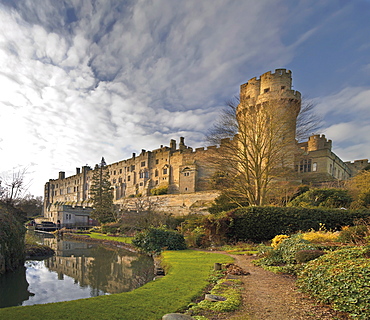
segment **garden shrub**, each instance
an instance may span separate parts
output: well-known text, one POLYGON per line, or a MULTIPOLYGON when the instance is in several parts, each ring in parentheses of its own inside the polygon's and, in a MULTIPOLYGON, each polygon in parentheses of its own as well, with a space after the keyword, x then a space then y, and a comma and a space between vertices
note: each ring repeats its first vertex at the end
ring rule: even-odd
POLYGON ((335 232, 327 231, 323 225, 320 225, 320 230, 316 231, 315 230, 311 230, 302 234, 302 238, 311 242, 312 243, 317 243, 317 244, 334 242, 338 240, 339 234, 339 232, 335 232))
POLYGON ((352 244, 366 244, 368 241, 367 237, 370 235, 370 231, 368 226, 364 225, 358 225, 354 226, 347 227, 349 226, 347 226, 343 228, 338 237, 338 241, 345 243, 352 244))
POLYGON ((297 251, 295 255, 295 260, 299 263, 306 263, 319 257, 325 254, 325 252, 321 250, 299 250, 301 251, 297 251))
POLYGON ((306 264, 302 271, 299 273, 297 284, 301 290, 314 296, 320 301, 324 303, 330 303, 334 309, 341 311, 350 313, 351 317, 355 319, 364 320, 370 318, 370 285, 370 259, 366 257, 370 251, 370 246, 365 247, 359 247, 342 249, 326 254, 306 264))
POLYGON ((112 222, 113 223, 109 223, 102 225, 101 230, 102 233, 113 234, 120 233, 121 224, 120 223, 116 223, 112 222))
POLYGON ((142 251, 149 254, 157 254, 164 250, 182 250, 186 249, 186 245, 184 237, 179 233, 175 231, 169 230, 162 228, 151 228, 137 234, 132 241, 132 244, 138 248, 142 251))
POLYGON ((275 249, 277 248, 280 243, 286 239, 287 239, 290 237, 286 235, 278 235, 274 237, 271 242, 271 246, 275 249))
POLYGON ((314 245, 312 245, 309 241, 302 239, 301 234, 296 234, 296 235, 289 237, 291 238, 286 239, 280 243, 276 249, 276 250, 281 256, 285 264, 293 264, 297 262, 296 259, 296 254, 298 251, 305 250, 314 250, 316 249, 314 245))
POLYGON ((160 195, 167 194, 168 192, 168 186, 158 186, 158 187, 151 189, 150 192, 152 195, 160 195))
POLYGON ((291 201, 287 206, 310 207, 317 207, 336 208, 349 207, 353 199, 350 195, 348 190, 344 189, 326 188, 322 188, 318 189, 311 189, 300 195, 291 201))
POLYGON ((229 212, 229 221, 228 228, 226 233, 230 240, 237 241, 250 241, 259 242, 269 240, 280 234, 292 234, 300 231, 319 230, 321 225, 325 225, 328 230, 340 230, 342 226, 349 225, 354 225, 355 221, 370 217, 370 210, 343 210, 333 209, 313 208, 287 207, 248 207, 237 209, 231 215, 229 212))

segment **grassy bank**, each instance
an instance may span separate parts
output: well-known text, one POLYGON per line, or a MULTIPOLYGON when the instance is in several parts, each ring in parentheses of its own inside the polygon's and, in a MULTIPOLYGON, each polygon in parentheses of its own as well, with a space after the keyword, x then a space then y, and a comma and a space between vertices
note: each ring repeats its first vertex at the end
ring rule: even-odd
POLYGON ((230 257, 219 254, 188 250, 182 251, 167 251, 163 253, 163 262, 167 270, 166 276, 143 286, 133 291, 119 294, 109 295, 86 299, 48 304, 0 309, 0 319, 4 320, 25 319, 38 319, 42 318, 53 319, 92 319, 151 320, 161 319, 164 314, 174 312, 187 306, 193 298, 201 294, 203 288, 207 286, 209 272, 215 262, 223 263, 230 262, 230 257))
POLYGON ((132 240, 133 237, 127 237, 113 236, 109 236, 104 234, 98 233, 91 233, 87 234, 87 233, 85 234, 80 234, 82 235, 86 235, 93 239, 103 240, 121 242, 131 244, 132 240))

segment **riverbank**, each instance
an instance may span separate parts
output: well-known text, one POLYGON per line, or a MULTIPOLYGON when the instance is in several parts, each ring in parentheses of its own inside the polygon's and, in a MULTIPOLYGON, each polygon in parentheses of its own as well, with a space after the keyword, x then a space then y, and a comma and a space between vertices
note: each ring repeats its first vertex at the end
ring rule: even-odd
POLYGON ((50 304, 8 308, 0 309, 0 318, 4 320, 23 319, 37 320, 41 317, 52 319, 98 319, 143 320, 150 320, 161 319, 163 315, 185 309, 193 299, 200 296, 204 288, 209 284, 208 280, 209 274, 215 263, 226 263, 232 260, 229 256, 216 253, 188 250, 180 251, 165 251, 162 255, 162 262, 166 269, 166 276, 146 284, 134 291, 85 299, 50 304))

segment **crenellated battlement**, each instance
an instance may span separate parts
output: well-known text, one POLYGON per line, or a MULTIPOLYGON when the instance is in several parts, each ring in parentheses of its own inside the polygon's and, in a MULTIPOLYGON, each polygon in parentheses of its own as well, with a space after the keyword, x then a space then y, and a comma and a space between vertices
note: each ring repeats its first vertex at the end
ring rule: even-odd
POLYGON ((320 150, 324 149, 328 149, 331 150, 332 146, 332 140, 327 140, 325 136, 326 135, 322 135, 316 134, 318 135, 313 135, 309 137, 308 143, 307 146, 307 152, 320 150))
POLYGON ((272 98, 272 95, 279 95, 279 98, 290 98, 298 100, 301 100, 301 95, 299 91, 292 90, 292 74, 290 70, 282 69, 276 69, 274 74, 270 71, 265 73, 261 75, 259 79, 255 77, 251 79, 246 83, 240 86, 240 99, 242 104, 246 104, 251 105, 258 103, 258 100, 264 99, 264 100, 272 98))

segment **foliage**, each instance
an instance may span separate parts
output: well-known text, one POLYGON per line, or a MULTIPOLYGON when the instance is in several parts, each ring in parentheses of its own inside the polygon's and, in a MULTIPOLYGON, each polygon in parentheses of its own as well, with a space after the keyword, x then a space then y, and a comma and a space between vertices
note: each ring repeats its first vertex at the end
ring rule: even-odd
POLYGON ((349 181, 348 181, 346 185, 351 194, 355 200, 351 205, 351 208, 355 209, 364 208, 370 208, 370 171, 366 170, 363 170, 355 176, 349 181))
POLYGON ((182 222, 182 219, 177 217, 173 217, 172 213, 160 212, 164 199, 160 197, 148 196, 141 197, 126 199, 120 202, 119 209, 115 219, 121 223, 121 233, 126 233, 131 234, 137 231, 153 227, 160 227, 165 225, 169 228, 174 229, 182 222))
POLYGON ((324 225, 320 223, 320 227, 319 230, 315 231, 316 230, 311 230, 302 234, 302 238, 311 242, 312 243, 328 243, 337 241, 339 236, 339 232, 335 232, 327 231, 324 225))
POLYGON ((182 250, 186 249, 186 245, 184 237, 179 233, 175 231, 169 230, 164 229, 166 228, 151 228, 137 234, 132 241, 132 244, 144 252, 150 254, 157 254, 165 249, 170 250, 182 250))
POLYGON ((0 309, 0 316, 1 320, 24 319, 33 320, 40 319, 40 314, 45 319, 66 320, 85 320, 89 319, 112 320, 147 320, 160 319, 165 313, 172 313, 184 308, 195 298, 200 296, 203 290, 208 284, 209 271, 216 262, 221 263, 230 262, 230 257, 220 254, 205 252, 186 250, 184 251, 171 251, 162 253, 162 261, 169 266, 165 277, 152 281, 133 291, 110 295, 105 295, 92 298, 64 302, 7 308, 0 309))
POLYGON ((240 289, 241 282, 240 280, 222 279, 217 282, 217 284, 211 289, 210 294, 224 297, 227 300, 223 301, 211 302, 212 301, 203 300, 196 305, 189 309, 187 313, 191 314, 191 315, 200 313, 204 310, 210 310, 216 312, 228 312, 236 310, 240 305, 242 300, 241 297, 241 287, 240 289))
POLYGON ((105 162, 104 158, 102 158, 100 165, 96 165, 93 172, 92 183, 90 191, 91 200, 93 204, 93 210, 91 214, 91 217, 98 220, 101 223, 105 223, 114 221, 114 211, 115 209, 113 203, 113 190, 111 186, 109 172, 105 162))
POLYGON ((295 255, 295 260, 299 263, 306 263, 319 257, 325 254, 325 252, 321 250, 299 250, 301 251, 297 251, 295 255))
POLYGON ((27 194, 27 195, 20 199, 16 202, 16 207, 21 210, 27 214, 27 217, 33 217, 38 216, 42 214, 43 202, 43 201, 42 197, 38 196, 39 197, 35 197, 29 194, 27 194))
POLYGON ((121 224, 116 222, 110 222, 112 223, 107 223, 101 226, 101 229, 102 233, 115 234, 120 233, 121 224))
POLYGON ((240 241, 248 241, 259 242, 269 240, 279 234, 291 234, 299 231, 318 230, 323 223, 329 230, 340 230, 342 226, 349 225, 354 225, 356 220, 366 218, 370 216, 370 212, 365 210, 344 210, 316 208, 282 207, 249 207, 247 208, 241 208, 232 213, 228 213, 230 222, 227 233, 229 240, 240 241))
POLYGON ((17 219, 13 213, 15 210, 11 205, 5 205, 0 203, 0 274, 6 271, 11 271, 24 264, 24 243, 25 233, 26 229, 17 219))
POLYGON ((160 195, 167 194, 168 192, 168 186, 166 185, 162 186, 159 186, 150 190, 150 193, 153 195, 160 195))
POLYGON ((271 244, 271 245, 275 250, 281 243, 281 242, 289 238, 289 236, 285 235, 277 235, 272 239, 271 244))
POLYGON ((325 188, 318 189, 313 189, 309 190, 295 198, 287 206, 308 207, 317 207, 336 208, 349 207, 352 201, 352 197, 350 196, 349 191, 345 189, 325 188))
POLYGON ((312 295, 324 303, 330 303, 334 309, 341 311, 350 313, 352 318, 364 320, 370 318, 370 311, 369 307, 370 303, 370 259, 367 257, 370 251, 370 247, 358 247, 354 248, 347 248, 335 251, 322 256, 308 263, 300 273, 297 283, 301 290, 312 295))
POLYGON ((281 255, 282 259, 282 261, 286 264, 293 264, 297 262, 295 257, 297 252, 303 250, 314 250, 316 249, 314 245, 310 244, 310 242, 306 240, 302 239, 301 234, 296 234, 287 239, 286 239, 279 244, 275 250, 281 255))
POLYGON ((344 243, 357 245, 369 243, 370 237, 370 229, 368 225, 362 224, 364 225, 357 225, 348 227, 348 226, 344 227, 340 233, 338 240, 339 241, 344 243))
POLYGON ((215 214, 220 213, 225 211, 229 211, 236 208, 249 205, 246 203, 244 199, 234 197, 230 197, 230 195, 227 195, 223 193, 216 198, 212 204, 208 209, 208 210, 211 214, 215 214))
POLYGON ((257 265, 259 265, 268 270, 274 272, 278 272, 294 274, 302 267, 297 265, 297 261, 296 257, 297 253, 303 250, 308 250, 313 251, 316 249, 314 245, 310 244, 307 240, 302 239, 301 234, 296 234, 288 238, 283 239, 275 248, 269 246, 263 245, 259 245, 259 254, 264 257, 254 262, 257 265))

